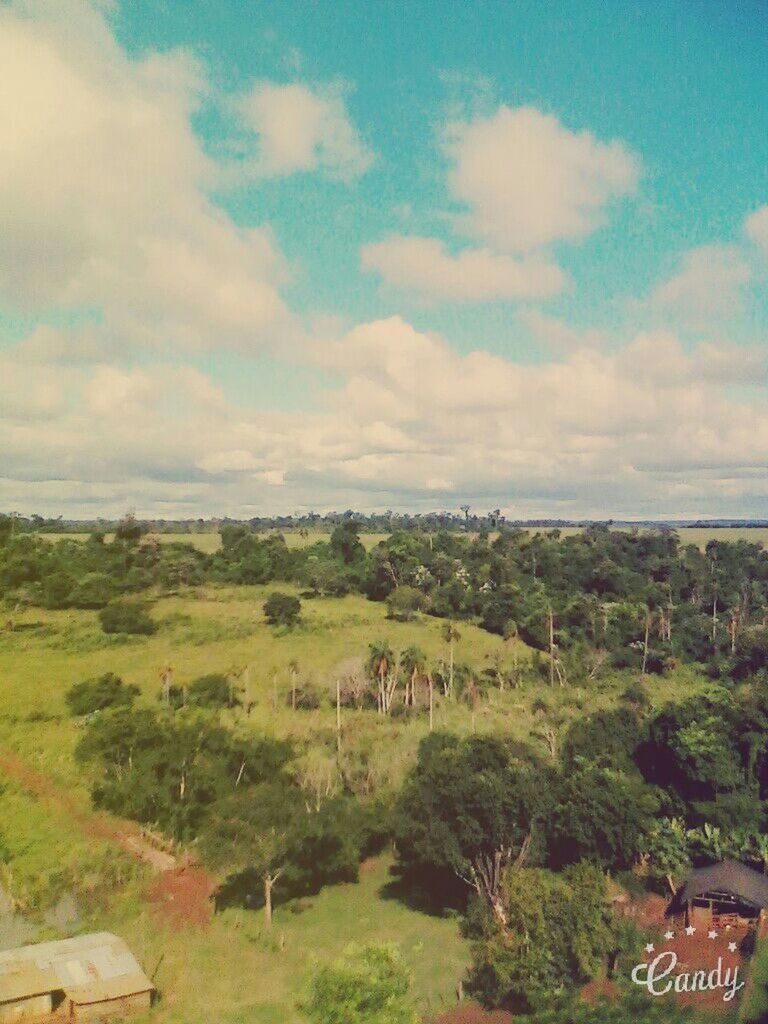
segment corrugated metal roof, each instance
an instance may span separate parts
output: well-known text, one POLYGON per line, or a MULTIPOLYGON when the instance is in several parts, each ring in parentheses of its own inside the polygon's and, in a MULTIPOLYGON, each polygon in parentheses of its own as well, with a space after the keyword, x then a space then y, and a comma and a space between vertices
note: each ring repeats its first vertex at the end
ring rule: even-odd
POLYGON ((102 932, 63 940, 26 946, 0 953, 0 1002, 36 995, 48 991, 62 990, 75 1002, 90 1003, 119 998, 152 990, 153 986, 122 939, 110 933, 102 932))
POLYGON ((704 868, 693 870, 678 898, 681 903, 711 892, 727 892, 759 908, 768 908, 768 878, 739 862, 732 860, 725 860, 704 868))
POLYGON ((0 973, 0 1004, 46 994, 59 989, 55 977, 51 970, 42 970, 34 964, 22 962, 11 966, 7 971, 0 973))

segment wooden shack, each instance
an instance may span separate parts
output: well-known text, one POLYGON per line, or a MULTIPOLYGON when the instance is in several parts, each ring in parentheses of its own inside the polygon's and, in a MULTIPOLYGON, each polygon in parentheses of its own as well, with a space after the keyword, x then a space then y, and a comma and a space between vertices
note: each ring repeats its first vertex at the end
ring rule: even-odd
POLYGON ((718 927, 728 925, 735 927, 760 923, 768 906, 768 877, 735 860, 726 860, 692 871, 684 886, 676 894, 670 906, 670 913, 685 913, 686 924, 718 927))
POLYGON ((0 952, 0 1024, 65 1021, 103 1021, 147 1010, 151 1005, 154 988, 127 946, 120 938, 105 932, 27 946, 0 952))

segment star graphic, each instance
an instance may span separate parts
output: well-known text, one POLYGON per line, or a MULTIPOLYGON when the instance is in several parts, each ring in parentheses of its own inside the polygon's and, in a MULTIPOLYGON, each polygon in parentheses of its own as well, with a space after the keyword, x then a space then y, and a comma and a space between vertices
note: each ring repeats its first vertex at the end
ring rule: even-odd
POLYGON ((737 948, 737 944, 733 942, 728 943, 728 948, 730 952, 736 952, 737 948))
POLYGON ((668 941, 674 938, 675 934, 673 931, 669 930, 668 931, 664 933, 664 939, 668 941))
POLYGON ((718 936, 718 932, 714 930, 710 930, 708 934, 708 938, 711 940, 715 940, 718 936))
POLYGON ((685 928, 686 935, 690 937, 691 936, 696 932, 696 928, 694 926, 690 925, 685 928))
POLYGON ((655 947, 652 943, 648 943, 645 947, 645 951, 650 954, 651 953, 655 952, 655 947))

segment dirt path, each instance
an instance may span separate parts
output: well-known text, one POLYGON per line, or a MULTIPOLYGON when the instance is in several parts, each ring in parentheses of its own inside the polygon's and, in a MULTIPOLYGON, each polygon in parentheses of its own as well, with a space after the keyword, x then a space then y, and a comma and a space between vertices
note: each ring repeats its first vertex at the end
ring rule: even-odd
POLYGON ((0 750, 0 773, 42 802, 48 803, 65 812, 76 828, 85 836, 111 843, 136 859, 149 866, 156 877, 147 890, 148 899, 164 917, 174 924, 206 924, 214 913, 211 899, 216 885, 203 869, 183 861, 149 842, 138 825, 128 820, 82 808, 68 791, 15 755, 0 750))

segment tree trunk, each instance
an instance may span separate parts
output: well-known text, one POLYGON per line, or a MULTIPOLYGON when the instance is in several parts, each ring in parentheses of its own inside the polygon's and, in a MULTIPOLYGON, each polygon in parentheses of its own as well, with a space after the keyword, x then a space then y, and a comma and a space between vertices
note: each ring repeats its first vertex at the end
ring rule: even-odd
POLYGON ((646 610, 644 642, 642 665, 641 673, 643 677, 646 674, 649 641, 650 619, 650 612, 646 610))
POLYGON ((449 644, 449 695, 451 699, 453 697, 454 683, 454 641, 451 637, 449 644))
POLYGON ((429 701, 429 732, 433 731, 433 727, 434 687, 432 675, 430 672, 428 675, 429 701))
POLYGON ((341 755, 341 693, 340 680, 336 679, 336 723, 337 745, 337 754, 341 755))
POLYGON ((553 612, 550 608, 549 615, 549 644, 550 666, 549 676, 550 686, 554 688, 555 674, 555 657, 554 652, 555 648, 554 635, 554 617, 553 612))
POLYGON ((264 897, 265 925, 268 930, 271 930, 273 918, 272 897, 272 892, 274 880, 271 874, 264 875, 264 897))

